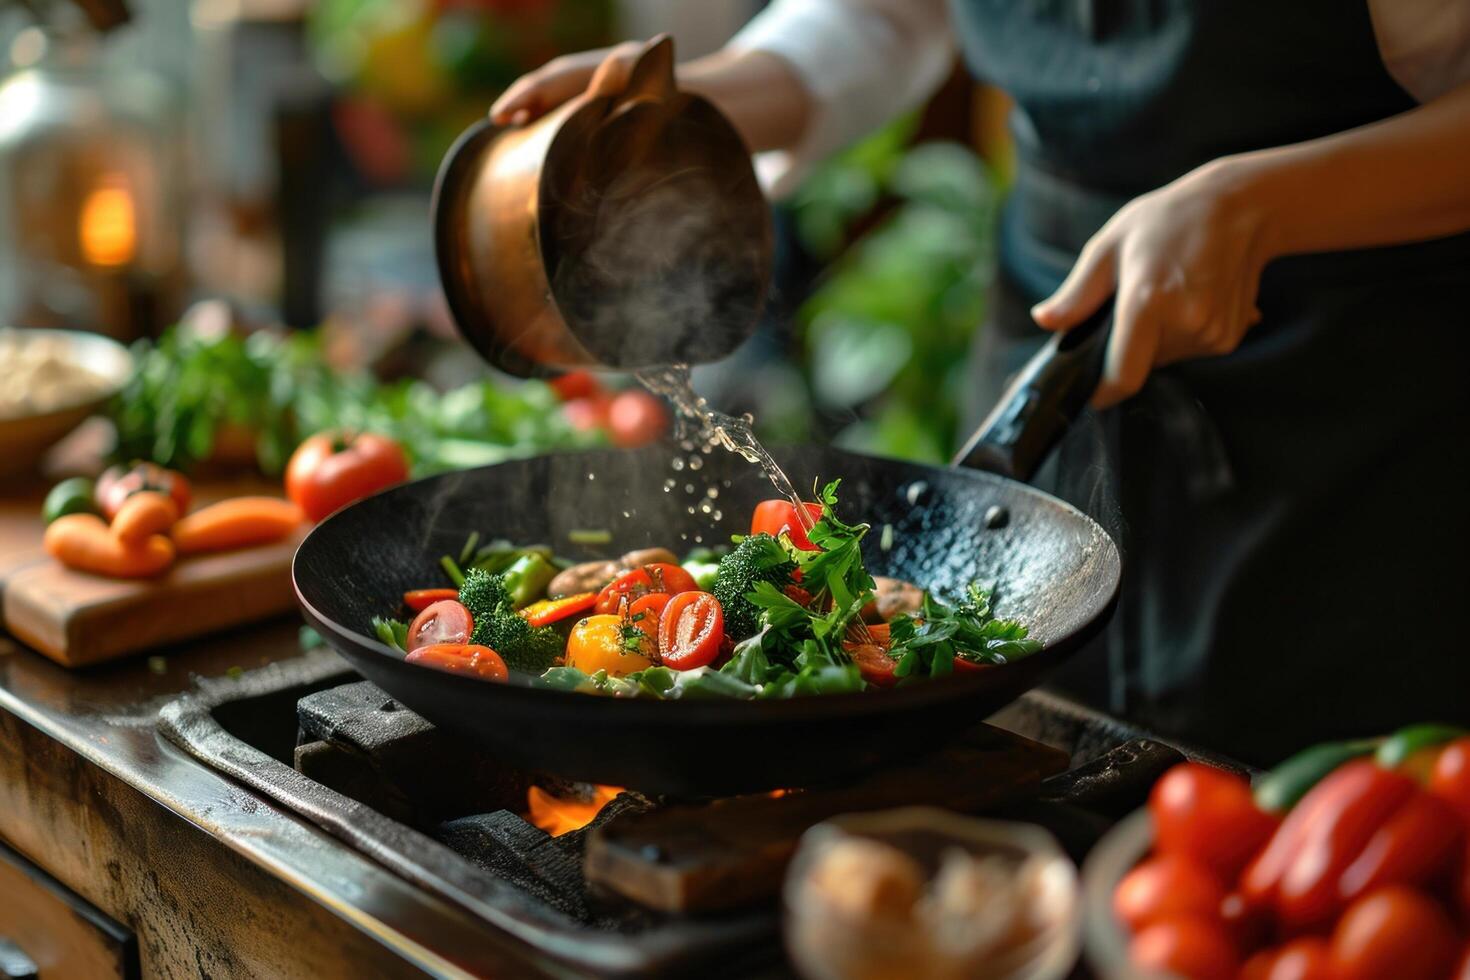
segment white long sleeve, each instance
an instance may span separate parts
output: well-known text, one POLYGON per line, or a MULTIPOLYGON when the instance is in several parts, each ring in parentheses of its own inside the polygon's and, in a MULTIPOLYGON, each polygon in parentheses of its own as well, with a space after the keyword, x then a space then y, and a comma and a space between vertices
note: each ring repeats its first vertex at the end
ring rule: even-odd
POLYGON ((942 83, 952 65, 955 47, 945 0, 775 0, 728 43, 729 49, 766 51, 788 61, 809 93, 813 112, 799 145, 790 149, 759 154, 755 166, 768 193, 777 199, 793 191, 811 165, 924 101, 942 83))

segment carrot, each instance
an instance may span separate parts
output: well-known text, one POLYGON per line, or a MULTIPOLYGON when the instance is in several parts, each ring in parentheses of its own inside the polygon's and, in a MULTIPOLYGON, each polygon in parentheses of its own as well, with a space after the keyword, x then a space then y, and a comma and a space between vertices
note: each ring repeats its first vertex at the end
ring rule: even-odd
POLYGON ((130 545, 112 534, 100 517, 92 514, 72 514, 59 518, 47 527, 43 541, 46 552, 67 567, 112 577, 127 578, 149 577, 162 573, 173 563, 176 548, 166 536, 156 534, 145 537, 140 543, 130 545))
POLYGON ((301 510, 294 504, 278 498, 245 496, 228 499, 200 509, 181 518, 173 527, 172 534, 174 543, 181 554, 237 549, 275 541, 287 537, 304 519, 301 510))
POLYGON ((118 539, 129 545, 138 545, 154 534, 166 534, 179 519, 179 508, 171 496, 157 491, 140 491, 128 496, 112 519, 111 530, 118 539))

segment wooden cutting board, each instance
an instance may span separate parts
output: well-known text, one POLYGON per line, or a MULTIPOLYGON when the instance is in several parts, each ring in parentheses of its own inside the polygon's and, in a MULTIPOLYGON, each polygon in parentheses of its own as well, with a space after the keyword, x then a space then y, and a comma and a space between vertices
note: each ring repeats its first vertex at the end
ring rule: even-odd
MULTIPOLYGON (((39 513, 46 486, 0 490, 0 616, 6 630, 19 640, 65 666, 80 666, 100 662, 276 615, 296 608, 290 577, 290 561, 308 525, 285 541, 238 551, 180 559, 164 576, 148 581, 124 581, 68 570, 42 551, 44 526, 39 513)), ((196 506, 243 494, 282 496, 281 485, 254 477, 194 484, 196 506)))

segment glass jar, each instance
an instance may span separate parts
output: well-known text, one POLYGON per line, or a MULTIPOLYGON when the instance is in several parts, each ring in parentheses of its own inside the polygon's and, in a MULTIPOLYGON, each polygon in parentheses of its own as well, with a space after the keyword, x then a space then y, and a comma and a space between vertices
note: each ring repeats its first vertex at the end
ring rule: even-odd
POLYGON ((799 971, 810 980, 893 980, 918 976, 950 980, 1051 980, 1067 975, 1078 955, 1081 924, 1076 870, 1048 831, 1026 824, 968 818, 938 809, 918 807, 840 817, 815 826, 804 835, 787 875, 784 892, 787 949, 799 971))

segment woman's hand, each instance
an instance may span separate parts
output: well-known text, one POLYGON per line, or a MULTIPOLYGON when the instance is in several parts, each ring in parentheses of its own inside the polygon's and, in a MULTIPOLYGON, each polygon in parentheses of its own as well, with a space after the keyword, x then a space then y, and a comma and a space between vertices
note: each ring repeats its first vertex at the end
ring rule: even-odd
POLYGON ((640 42, 625 42, 615 46, 560 56, 516 80, 493 104, 489 114, 493 122, 499 125, 524 125, 545 114, 587 89, 599 69, 607 73, 610 91, 626 86, 628 75, 643 46, 640 42))
MULTIPOLYGON (((794 69, 782 57, 765 51, 724 49, 676 67, 676 83, 681 90, 703 97, 715 105, 729 119, 753 152, 793 147, 802 138, 811 110, 811 97, 794 69)), ((644 45, 639 42, 627 42, 614 46, 559 57, 514 82, 491 107, 490 117, 497 125, 525 125, 592 87, 608 93, 622 90, 644 45)))
POLYGON ((1102 380, 1092 400, 1097 408, 1112 406, 1138 392, 1153 368, 1188 359, 1231 353, 1261 316, 1255 305, 1261 270, 1275 252, 1266 217, 1269 212, 1251 193, 1248 180, 1229 160, 1221 160, 1202 167, 1157 190, 1134 199, 1116 213, 1088 242, 1063 285, 1049 298, 1032 309, 1033 319, 1046 330, 1066 330, 1081 323, 1116 291, 1114 322, 1102 380))

